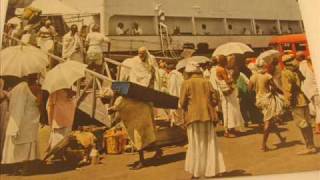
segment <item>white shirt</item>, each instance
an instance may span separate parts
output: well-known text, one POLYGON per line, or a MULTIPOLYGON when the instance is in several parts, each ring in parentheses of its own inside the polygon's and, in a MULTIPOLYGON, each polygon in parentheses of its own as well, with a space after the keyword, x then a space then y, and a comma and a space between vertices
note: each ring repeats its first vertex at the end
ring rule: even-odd
POLYGON ((174 70, 170 72, 168 76, 168 93, 171 95, 178 97, 180 97, 180 91, 182 84, 184 80, 182 73, 181 74, 178 70, 174 70))
POLYGON ((108 38, 101 33, 97 32, 90 32, 87 36, 86 40, 89 44, 88 52, 102 52, 102 47, 103 43, 109 42, 109 38, 108 38))
POLYGON ((311 100, 313 96, 318 95, 317 83, 315 77, 315 75, 311 68, 308 64, 307 60, 302 60, 304 61, 300 62, 299 69, 302 74, 305 78, 305 79, 306 80, 302 81, 301 88, 302 90, 309 100, 311 100))
POLYGON ((124 35, 124 30, 119 27, 116 27, 116 34, 119 35, 124 35))

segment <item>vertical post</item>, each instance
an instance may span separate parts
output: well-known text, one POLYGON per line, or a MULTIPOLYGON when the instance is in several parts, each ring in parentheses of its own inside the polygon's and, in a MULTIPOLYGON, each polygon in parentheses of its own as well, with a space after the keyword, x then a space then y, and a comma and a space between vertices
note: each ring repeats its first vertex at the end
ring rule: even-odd
POLYGON ((78 80, 76 83, 77 86, 76 97, 80 97, 80 82, 82 81, 78 80))
POLYGON ((257 34, 256 23, 255 19, 252 19, 251 22, 251 27, 254 35, 255 34, 256 35, 257 34))
POLYGON ((281 24, 279 18, 277 21, 277 27, 279 34, 282 34, 281 24))
POLYGON ((159 10, 156 6, 155 10, 154 23, 154 30, 157 36, 158 34, 159 36, 159 21, 158 16, 159 10))
POLYGON ((223 18, 223 22, 225 34, 229 34, 228 25, 227 18, 223 18))
POLYGON ((300 32, 303 33, 304 31, 304 25, 302 20, 300 20, 299 23, 300 32))
POLYGON ((116 80, 119 81, 120 80, 121 70, 121 66, 119 66, 121 65, 117 66, 117 71, 116 80))
POLYGON ((92 79, 93 79, 92 86, 93 86, 92 101, 92 107, 91 118, 93 118, 94 120, 95 116, 96 102, 96 78, 94 75, 92 79))
POLYGON ((100 29, 101 33, 106 34, 110 34, 107 31, 106 27, 107 25, 109 29, 109 27, 108 24, 106 20, 105 8, 107 8, 106 5, 105 0, 102 0, 102 6, 99 8, 101 8, 100 11, 100 29))
POLYGON ((192 33, 193 35, 197 35, 196 28, 195 15, 193 15, 191 19, 192 25, 192 33))

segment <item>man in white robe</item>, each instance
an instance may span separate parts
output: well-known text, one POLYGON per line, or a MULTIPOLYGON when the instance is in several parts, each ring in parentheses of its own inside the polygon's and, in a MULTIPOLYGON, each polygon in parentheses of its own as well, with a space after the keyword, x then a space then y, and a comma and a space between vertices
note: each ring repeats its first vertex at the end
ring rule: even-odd
POLYGON ((157 63, 154 57, 150 54, 146 48, 143 47, 139 49, 139 55, 135 57, 132 61, 131 65, 131 69, 129 75, 129 81, 146 87, 152 88, 156 90, 160 90, 161 86, 160 79, 159 71, 157 63), (142 60, 141 55, 144 54, 146 60, 142 60))
POLYGON ((301 88, 304 93, 310 102, 309 107, 310 111, 313 116, 315 116, 316 126, 316 133, 320 133, 320 95, 319 95, 316 81, 315 76, 313 69, 311 60, 309 59, 306 60, 305 58, 299 59, 300 58, 299 56, 303 57, 303 55, 299 53, 297 53, 297 57, 299 61, 300 59, 299 69, 305 79, 302 83, 301 88))
POLYGON ((72 26, 71 24, 70 32, 67 33, 63 38, 63 45, 62 56, 64 59, 77 61, 82 63, 84 62, 83 58, 84 60, 83 53, 84 55, 84 50, 82 42, 78 34, 78 28, 74 23, 72 26))
POLYGON ((40 114, 36 96, 32 93, 27 83, 26 82, 22 82, 15 86, 9 93, 9 97, 10 101, 9 106, 9 120, 7 128, 3 152, 2 164, 11 164, 31 161, 39 159, 38 137, 40 114))
MULTIPOLYGON (((171 65, 168 65, 169 70, 172 70, 169 72, 168 77, 168 93, 173 96, 180 97, 180 92, 182 84, 184 80, 182 73, 175 69, 171 69, 171 65)), ((179 110, 170 110, 170 116, 171 126, 174 125, 172 124, 179 125, 183 123, 182 120, 182 114, 181 109, 177 109, 179 110)))
POLYGON ((228 62, 225 56, 219 56, 218 61, 218 65, 216 68, 216 80, 219 90, 219 92, 222 92, 221 99, 221 104, 223 115, 225 132, 224 136, 227 137, 233 137, 236 135, 235 130, 235 128, 241 128, 243 125, 244 121, 240 110, 240 106, 238 96, 238 91, 236 90, 235 83, 234 83, 230 74, 226 68, 228 64, 228 62))
MULTIPOLYGON (((119 116, 127 130, 129 138, 133 143, 134 147, 139 153, 139 160, 132 169, 141 169, 144 165, 144 150, 151 148, 152 144, 156 141, 155 132, 155 127, 153 123, 154 118, 153 109, 152 105, 150 103, 128 98, 122 97, 117 98, 113 107, 109 108, 109 112, 117 111, 119 114, 119 116)), ((144 46, 138 50, 138 56, 130 59, 125 60, 124 64, 130 68, 124 69, 121 71, 120 80, 132 82, 138 84, 142 86, 151 88, 155 89, 160 87, 157 80, 157 64, 154 58, 148 51, 144 46)), ((154 158, 159 158, 162 156, 162 152, 160 148, 155 147, 153 150, 157 150, 154 158)))

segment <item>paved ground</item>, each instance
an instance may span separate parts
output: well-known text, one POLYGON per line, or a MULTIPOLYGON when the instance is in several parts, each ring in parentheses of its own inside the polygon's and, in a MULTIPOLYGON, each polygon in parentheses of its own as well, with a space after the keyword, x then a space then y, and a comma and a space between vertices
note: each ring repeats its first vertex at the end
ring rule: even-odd
MULTIPOLYGON (((253 126, 247 129, 247 133, 240 137, 236 138, 223 138, 219 129, 218 133, 219 137, 219 144, 222 149, 228 172, 224 173, 224 177, 237 176, 243 176, 260 175, 274 173, 285 173, 301 171, 320 170, 320 154, 299 156, 295 153, 304 147, 300 141, 300 135, 291 121, 287 125, 281 126, 282 132, 287 138, 287 143, 281 147, 277 147, 278 140, 275 135, 271 135, 269 141, 269 145, 274 150, 267 152, 262 152, 260 149, 262 135, 257 132, 257 128, 253 126)), ((190 179, 191 176, 184 171, 184 161, 186 148, 182 147, 168 147, 163 150, 165 155, 161 160, 156 162, 148 161, 148 167, 140 170, 129 170, 128 166, 137 160, 137 154, 109 155, 105 155, 100 165, 88 166, 77 169, 71 169, 60 164, 55 166, 43 167, 40 174, 26 177, 8 176, 2 172, 0 176, 1 180, 25 179, 46 180, 63 180, 74 179, 78 180, 97 179, 124 180, 128 179, 137 180, 159 180, 179 180, 190 179)), ((316 145, 320 148, 320 136, 316 135, 316 145)), ((153 153, 147 153, 147 157, 151 157, 153 153)), ((43 136, 42 140, 49 137, 43 136)))

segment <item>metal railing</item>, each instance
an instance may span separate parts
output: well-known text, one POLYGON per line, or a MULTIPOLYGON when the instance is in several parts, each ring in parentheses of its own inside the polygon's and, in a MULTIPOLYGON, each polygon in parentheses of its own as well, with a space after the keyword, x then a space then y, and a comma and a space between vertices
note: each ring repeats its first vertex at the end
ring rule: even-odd
MULTIPOLYGON (((95 111, 97 102, 96 101, 98 97, 97 92, 97 91, 102 89, 103 88, 99 80, 104 81, 112 82, 115 81, 111 78, 98 73, 89 69, 85 69, 85 72, 89 75, 91 80, 86 85, 82 90, 81 88, 80 81, 77 82, 77 88, 76 86, 77 92, 77 100, 78 98, 77 105, 77 109, 82 100, 83 101, 86 96, 86 93, 92 93, 92 106, 90 114, 91 118, 95 118, 95 111), (92 92, 87 90, 92 89, 92 92)), ((61 63, 65 62, 66 60, 53 54, 46 51, 39 49, 48 55, 48 57, 49 57, 61 63)), ((21 41, 21 40, 11 36, 5 33, 2 34, 7 37, 20 43, 20 45, 30 46, 34 46, 32 45, 21 41)))

